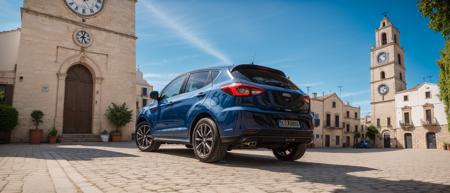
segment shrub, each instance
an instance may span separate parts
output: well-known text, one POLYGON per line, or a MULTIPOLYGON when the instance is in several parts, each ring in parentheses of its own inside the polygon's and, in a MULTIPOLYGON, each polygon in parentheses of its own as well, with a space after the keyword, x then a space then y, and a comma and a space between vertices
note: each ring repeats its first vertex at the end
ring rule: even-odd
POLYGON ((31 114, 32 119, 33 123, 34 124, 36 129, 38 129, 39 125, 43 122, 42 117, 43 119, 44 113, 42 111, 38 110, 34 110, 31 114))
POLYGON ((0 130, 11 130, 15 128, 17 126, 18 122, 18 113, 16 109, 10 106, 6 105, 1 105, 0 103, 0 130))
POLYGON ((55 137, 53 136, 57 136, 58 131, 54 128, 56 127, 53 127, 49 132, 48 136, 55 137))
POLYGON ((109 105, 105 115, 108 119, 116 128, 115 127, 115 132, 119 132, 119 129, 124 126, 130 122, 131 122, 132 116, 132 111, 128 109, 126 103, 121 104, 123 105, 118 105, 114 103, 111 103, 111 105, 109 105))
POLYGON ((359 132, 355 132, 354 135, 354 137, 358 138, 361 137, 361 133, 359 132))

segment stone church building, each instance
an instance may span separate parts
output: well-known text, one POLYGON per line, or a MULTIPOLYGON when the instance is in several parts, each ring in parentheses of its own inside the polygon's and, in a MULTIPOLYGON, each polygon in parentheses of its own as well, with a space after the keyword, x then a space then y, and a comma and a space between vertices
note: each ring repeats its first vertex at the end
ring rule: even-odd
POLYGON ((370 67, 371 79, 371 124, 377 127, 380 133, 376 141, 377 147, 394 148, 442 148, 443 142, 450 142, 450 135, 447 127, 448 123, 445 119, 445 112, 442 103, 439 99, 439 88, 435 85, 429 84, 419 91, 425 90, 421 94, 417 94, 417 88, 421 88, 422 84, 411 89, 407 90, 406 81, 406 70, 404 60, 404 50, 401 46, 400 37, 400 32, 385 15, 376 31, 376 41, 375 46, 371 48, 371 63, 370 67))
MULTIPOLYGON (((111 131, 114 127, 109 123, 104 114, 107 108, 112 102, 119 103, 126 103, 130 109, 135 110, 136 98, 136 61, 135 6, 136 0, 87 0, 83 1, 75 0, 25 0, 21 12, 21 25, 20 29, 0 33, 1 46, 0 53, 0 88, 6 95, 5 99, 19 111, 19 124, 12 132, 11 140, 16 142, 21 141, 28 141, 29 129, 33 127, 30 114, 33 110, 41 110, 45 115, 41 127, 44 131, 44 139, 53 126, 57 129, 59 134, 98 134, 105 129, 111 131)), ((123 138, 130 139, 134 128, 134 121, 121 129, 123 138)))

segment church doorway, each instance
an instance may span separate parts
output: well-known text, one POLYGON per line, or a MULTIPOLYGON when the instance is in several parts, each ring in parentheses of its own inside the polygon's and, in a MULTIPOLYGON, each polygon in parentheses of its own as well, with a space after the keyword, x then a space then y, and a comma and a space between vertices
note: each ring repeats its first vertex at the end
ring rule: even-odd
POLYGON ((386 132, 386 133, 383 134, 384 148, 391 148, 390 141, 390 134, 386 132))
POLYGON ((92 114, 93 92, 93 80, 91 72, 87 68, 80 64, 78 64, 69 68, 65 82, 64 112, 63 123, 63 133, 91 133, 92 121, 92 114))
POLYGON ((413 147, 412 142, 412 134, 410 133, 405 133, 404 135, 404 139, 405 147, 406 149, 411 148, 413 147))

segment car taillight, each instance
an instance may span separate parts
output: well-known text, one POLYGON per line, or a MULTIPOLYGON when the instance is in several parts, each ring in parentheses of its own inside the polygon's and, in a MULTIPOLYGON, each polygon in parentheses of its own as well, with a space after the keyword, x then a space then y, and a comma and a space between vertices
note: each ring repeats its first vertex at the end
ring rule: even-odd
POLYGON ((254 96, 259 95, 265 92, 265 89, 256 86, 240 83, 231 83, 233 84, 223 86, 222 85, 221 90, 228 94, 232 96, 246 97, 247 96, 254 96))
POLYGON ((305 95, 303 96, 305 103, 310 104, 310 97, 307 95, 305 95))

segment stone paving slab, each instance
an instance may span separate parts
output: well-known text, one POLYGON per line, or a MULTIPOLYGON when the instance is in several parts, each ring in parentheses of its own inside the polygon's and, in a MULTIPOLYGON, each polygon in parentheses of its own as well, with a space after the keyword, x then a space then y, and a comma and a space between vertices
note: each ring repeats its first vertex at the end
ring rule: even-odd
POLYGON ((171 145, 163 145, 158 153, 141 152, 131 143, 86 143, 78 145, 30 145, 20 144, 0 145, 0 192, 149 192, 296 192, 450 192, 450 151, 410 149, 406 150, 384 149, 309 149, 301 160, 294 162, 282 162, 275 160, 270 151, 264 150, 232 150, 223 161, 215 164, 201 163, 194 158, 193 152, 183 146, 171 145))

